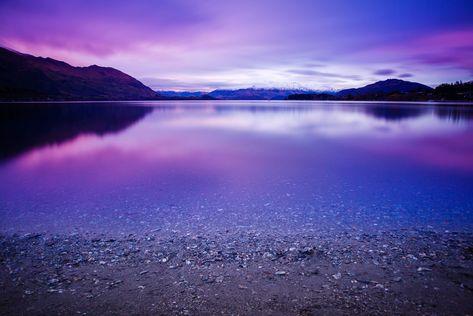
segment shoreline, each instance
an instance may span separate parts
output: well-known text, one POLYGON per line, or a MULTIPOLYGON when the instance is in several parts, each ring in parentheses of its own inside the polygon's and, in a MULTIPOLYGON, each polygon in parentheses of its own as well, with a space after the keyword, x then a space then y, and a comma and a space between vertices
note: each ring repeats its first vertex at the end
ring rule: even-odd
POLYGON ((468 101, 454 100, 404 100, 400 101, 390 100, 282 100, 260 99, 179 99, 141 99, 117 100, 110 99, 112 100, 0 100, 0 104, 21 104, 38 103, 38 104, 47 103, 122 103, 165 102, 181 102, 181 101, 210 103, 215 102, 241 102, 282 103, 342 103, 355 104, 359 103, 390 104, 425 104, 434 105, 469 106, 473 106, 473 100, 468 101))
POLYGON ((155 232, 140 236, 111 237, 103 236, 27 234, 23 236, 0 235, 0 276, 2 292, 0 310, 3 315, 26 314, 68 314, 91 315, 124 314, 166 315, 237 314, 289 315, 336 314, 454 314, 463 315, 473 313, 473 233, 395 230, 375 233, 338 232, 332 235, 263 233, 259 232, 223 232, 204 235, 155 232))

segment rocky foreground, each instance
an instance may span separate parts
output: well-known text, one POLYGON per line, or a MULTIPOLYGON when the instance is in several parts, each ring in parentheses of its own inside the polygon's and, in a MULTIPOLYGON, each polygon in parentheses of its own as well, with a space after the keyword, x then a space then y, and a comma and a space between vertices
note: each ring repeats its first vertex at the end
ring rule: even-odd
POLYGON ((105 236, 55 235, 0 236, 0 315, 54 315, 58 314, 81 315, 160 315, 179 314, 183 315, 248 314, 284 315, 363 314, 412 314, 473 315, 473 235, 447 232, 442 233, 408 230, 373 234, 349 233, 327 236, 266 234, 254 232, 226 232, 203 235, 155 232, 142 236, 131 235, 114 239, 105 236))

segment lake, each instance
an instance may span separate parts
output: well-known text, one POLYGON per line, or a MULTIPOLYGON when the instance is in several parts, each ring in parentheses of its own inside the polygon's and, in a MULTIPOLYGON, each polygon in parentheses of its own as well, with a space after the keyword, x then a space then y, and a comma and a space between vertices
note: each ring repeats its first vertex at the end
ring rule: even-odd
POLYGON ((290 233, 328 233, 354 230, 364 232, 417 227, 437 231, 473 231, 473 107, 457 105, 357 102, 223 101, 159 101, 153 102, 0 104, 0 230, 4 233, 106 233, 110 235, 139 234, 156 231, 182 232, 247 231, 266 231, 290 233))

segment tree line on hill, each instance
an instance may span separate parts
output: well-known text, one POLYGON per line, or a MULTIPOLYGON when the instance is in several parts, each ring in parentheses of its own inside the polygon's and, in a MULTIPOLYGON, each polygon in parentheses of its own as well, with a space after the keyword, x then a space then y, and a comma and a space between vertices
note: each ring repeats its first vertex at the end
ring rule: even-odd
MULTIPOLYGON (((473 81, 465 82, 458 81, 454 83, 445 83, 440 85, 433 89, 431 88, 420 87, 409 89, 402 89, 401 84, 397 86, 393 86, 389 89, 384 90, 374 89, 370 89, 360 90, 364 88, 342 90, 333 94, 321 93, 299 94, 292 94, 287 97, 288 100, 331 100, 354 101, 442 101, 465 101, 463 102, 473 101, 473 81)), ((406 81, 399 80, 403 85, 406 81)))

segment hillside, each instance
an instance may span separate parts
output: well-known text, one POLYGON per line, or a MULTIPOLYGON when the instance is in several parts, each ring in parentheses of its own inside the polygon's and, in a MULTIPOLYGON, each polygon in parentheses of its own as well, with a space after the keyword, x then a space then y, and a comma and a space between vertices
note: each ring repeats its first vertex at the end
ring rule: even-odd
POLYGON ((158 96, 155 92, 134 78, 116 69, 94 65, 86 67, 75 67, 61 61, 19 53, 0 47, 0 100, 114 100, 153 99, 158 96))
POLYGON ((433 90, 432 88, 422 84, 414 82, 407 81, 396 79, 388 79, 383 81, 379 81, 365 86, 360 88, 355 88, 342 90, 337 93, 337 97, 344 98, 348 98, 352 97, 354 98, 362 96, 368 96, 385 95, 395 93, 401 93, 399 94, 418 92, 427 92, 433 90))

